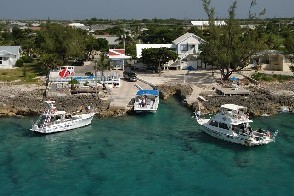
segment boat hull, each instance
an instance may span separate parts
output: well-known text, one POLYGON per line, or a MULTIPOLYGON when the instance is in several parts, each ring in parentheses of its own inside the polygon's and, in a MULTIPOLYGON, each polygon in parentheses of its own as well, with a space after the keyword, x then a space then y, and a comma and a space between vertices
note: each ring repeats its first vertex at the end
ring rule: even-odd
POLYGON ((144 107, 140 106, 140 104, 139 103, 135 103, 134 106, 133 110, 137 113, 156 113, 157 111, 159 102, 157 101, 151 106, 152 105, 147 105, 144 107))
POLYGON ((226 134, 220 131, 207 127, 204 125, 200 125, 200 129, 207 134, 218 139, 233 143, 240 144, 246 146, 255 146, 267 144, 274 141, 272 140, 274 139, 270 139, 260 140, 258 141, 253 139, 250 137, 243 135, 234 135, 226 134))
POLYGON ((157 111, 157 109, 148 109, 138 108, 134 108, 134 111, 137 113, 156 113, 157 111))
POLYGON ((75 116, 76 117, 68 121, 54 124, 46 126, 40 127, 36 126, 38 125, 33 125, 31 131, 40 133, 44 134, 48 134, 52 133, 61 132, 67 131, 82 127, 90 125, 93 118, 95 114, 93 113, 89 113, 91 114, 83 114, 75 116))
POLYGON ((246 107, 233 104, 225 104, 221 106, 221 107, 219 112, 209 119, 204 118, 200 118, 200 111, 195 112, 195 117, 197 122, 200 126, 200 129, 209 135, 218 139, 233 143, 239 144, 247 146, 255 146, 267 144, 275 141, 275 138, 278 133, 278 130, 271 136, 270 131, 259 128, 258 130, 253 130, 249 124, 253 121, 249 119, 249 115, 246 107))

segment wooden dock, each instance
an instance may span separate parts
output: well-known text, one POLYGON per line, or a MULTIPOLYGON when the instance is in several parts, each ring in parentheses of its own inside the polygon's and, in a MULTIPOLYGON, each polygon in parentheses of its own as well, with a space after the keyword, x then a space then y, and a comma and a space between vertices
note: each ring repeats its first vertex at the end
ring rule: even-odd
POLYGON ((225 95, 223 96, 227 95, 231 96, 232 95, 249 95, 251 92, 250 91, 245 89, 241 87, 235 88, 229 88, 217 87, 216 89, 216 93, 220 95, 225 95))

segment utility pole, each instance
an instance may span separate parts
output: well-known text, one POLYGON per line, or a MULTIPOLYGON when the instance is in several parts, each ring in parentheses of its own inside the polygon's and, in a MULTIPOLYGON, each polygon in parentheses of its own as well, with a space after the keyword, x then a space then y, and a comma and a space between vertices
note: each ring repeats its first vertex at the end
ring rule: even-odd
POLYGON ((95 89, 96 99, 97 97, 97 60, 94 60, 94 67, 95 81, 95 89))
MULTIPOLYGON (((123 34, 123 46, 125 52, 125 44, 126 34, 123 34)), ((126 60, 122 59, 122 69, 124 72, 124 67, 125 61, 126 60)))

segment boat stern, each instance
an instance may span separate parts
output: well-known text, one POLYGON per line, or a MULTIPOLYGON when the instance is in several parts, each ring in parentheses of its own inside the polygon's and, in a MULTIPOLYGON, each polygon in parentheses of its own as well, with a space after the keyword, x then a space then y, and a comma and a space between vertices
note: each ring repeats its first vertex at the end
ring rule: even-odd
POLYGON ((256 137, 251 137, 250 139, 246 140, 245 141, 244 145, 249 146, 254 146, 268 144, 272 142, 275 142, 275 139, 278 133, 278 130, 277 130, 272 134, 271 135, 270 131, 268 131, 263 135, 265 136, 263 136, 258 139, 254 138, 256 137))

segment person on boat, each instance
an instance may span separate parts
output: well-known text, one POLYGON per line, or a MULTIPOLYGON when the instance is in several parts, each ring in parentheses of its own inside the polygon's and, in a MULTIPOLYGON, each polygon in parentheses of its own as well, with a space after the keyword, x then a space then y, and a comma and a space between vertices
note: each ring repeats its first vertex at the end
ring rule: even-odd
POLYGON ((142 107, 142 103, 143 105, 141 97, 138 97, 139 106, 142 107))
POLYGON ((248 131, 250 136, 253 137, 253 131, 251 127, 248 127, 248 131))
POLYGON ((201 114, 201 113, 198 109, 198 111, 195 110, 194 114, 196 119, 199 119, 201 114))
POLYGON ((142 100, 142 107, 145 107, 146 103, 146 101, 145 96, 142 100))

